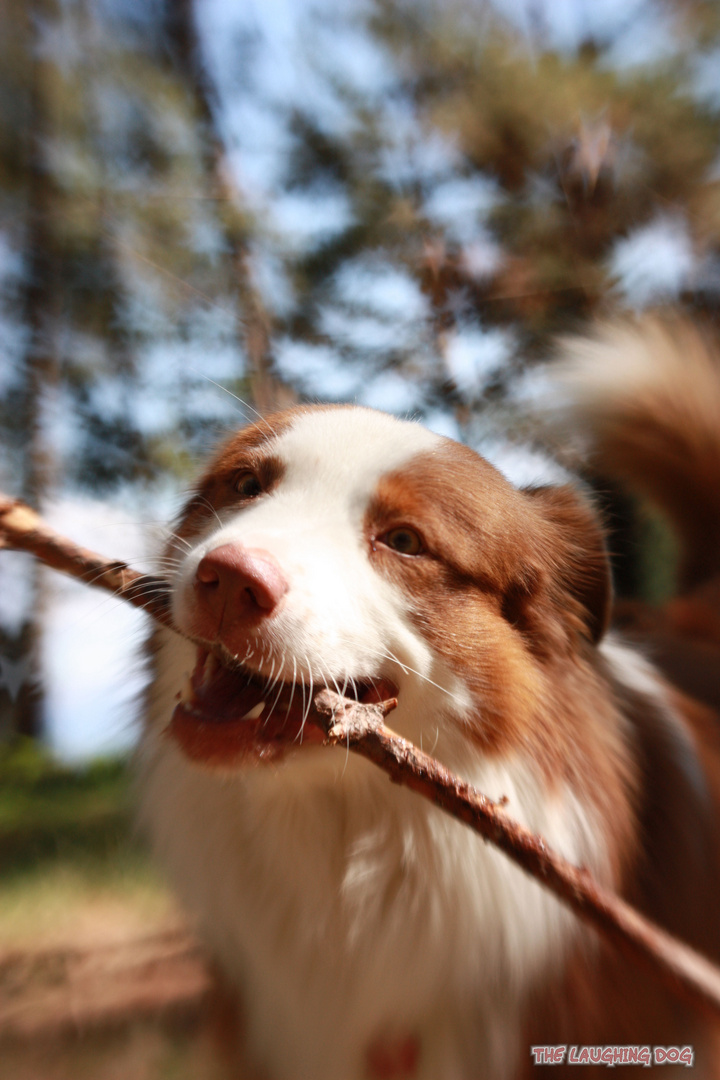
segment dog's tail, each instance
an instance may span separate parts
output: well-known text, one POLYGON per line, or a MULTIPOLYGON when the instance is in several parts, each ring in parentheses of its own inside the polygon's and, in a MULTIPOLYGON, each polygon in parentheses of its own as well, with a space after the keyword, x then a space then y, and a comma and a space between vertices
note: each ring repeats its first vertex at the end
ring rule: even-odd
POLYGON ((699 327, 682 318, 664 319, 655 316, 601 325, 592 337, 563 340, 557 373, 573 428, 587 443, 592 467, 603 476, 617 478, 655 503, 669 518, 681 542, 681 583, 687 590, 720 573, 720 353, 699 327))

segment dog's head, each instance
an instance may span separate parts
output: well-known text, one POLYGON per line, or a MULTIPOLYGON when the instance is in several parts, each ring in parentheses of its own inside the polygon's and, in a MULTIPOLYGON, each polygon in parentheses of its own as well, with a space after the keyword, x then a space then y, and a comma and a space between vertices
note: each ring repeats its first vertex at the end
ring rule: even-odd
POLYGON ((411 738, 434 743, 440 730, 462 731, 489 747, 521 737, 543 693, 545 669, 591 650, 605 629, 611 595, 602 534, 586 504, 567 488, 518 491, 479 454, 417 426, 367 409, 348 407, 295 408, 232 436, 214 457, 180 519, 166 555, 174 561, 173 614, 179 628, 197 640, 221 644, 242 666, 245 674, 229 673, 200 647, 186 700, 176 709, 175 732, 190 755, 208 760, 272 760, 319 740, 321 734, 305 722, 312 693, 323 684, 366 702, 398 696, 392 725, 411 738))

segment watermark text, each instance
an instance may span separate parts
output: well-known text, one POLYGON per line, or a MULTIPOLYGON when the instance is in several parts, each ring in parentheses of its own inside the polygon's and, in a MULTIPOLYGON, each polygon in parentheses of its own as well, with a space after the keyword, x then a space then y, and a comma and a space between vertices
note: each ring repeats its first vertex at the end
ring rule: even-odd
POLYGON ((547 1046, 532 1046, 530 1052, 534 1065, 603 1065, 610 1067, 621 1065, 636 1065, 648 1067, 672 1064, 690 1067, 694 1066, 694 1050, 692 1046, 606 1045, 602 1046, 574 1045, 549 1045, 547 1046))

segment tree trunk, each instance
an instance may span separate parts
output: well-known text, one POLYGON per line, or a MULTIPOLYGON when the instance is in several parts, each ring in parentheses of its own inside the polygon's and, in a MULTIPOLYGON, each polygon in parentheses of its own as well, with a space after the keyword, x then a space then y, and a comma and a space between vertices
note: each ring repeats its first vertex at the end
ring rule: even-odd
MULTIPOLYGON (((21 431, 24 453, 21 488, 23 496, 34 508, 41 509, 56 481, 56 466, 48 439, 46 420, 47 405, 57 387, 58 368, 56 323, 59 309, 57 256, 53 225, 53 183, 44 160, 43 144, 49 133, 46 103, 46 81, 48 60, 39 57, 35 37, 43 12, 41 2, 28 8, 26 28, 27 55, 30 59, 27 114, 28 120, 23 149, 26 160, 26 240, 27 262, 24 313, 28 339, 25 361, 21 431)), ((41 736, 43 729, 44 698, 41 664, 41 646, 44 593, 42 568, 35 563, 30 566, 29 603, 25 620, 18 633, 0 638, 1 657, 15 674, 14 678, 3 677, 5 692, 10 699, 10 728, 13 733, 33 737, 41 736)))

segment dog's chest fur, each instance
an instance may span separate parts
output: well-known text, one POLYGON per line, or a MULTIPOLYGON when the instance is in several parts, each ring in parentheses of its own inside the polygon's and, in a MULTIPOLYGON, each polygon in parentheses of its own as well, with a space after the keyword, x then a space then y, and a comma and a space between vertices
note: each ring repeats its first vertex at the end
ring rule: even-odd
MULTIPOLYGON (((303 762, 239 777, 200 772, 161 736, 153 735, 145 746, 145 808, 156 846, 189 910, 199 919, 202 933, 240 988, 252 1056, 272 1068, 271 1076, 342 1080, 364 1077, 366 1048, 379 1037, 417 1033, 422 1047, 420 1078, 456 1077, 506 1075, 511 1068, 524 993, 542 973, 558 966, 574 933, 572 917, 544 890, 474 834, 411 793, 397 789, 371 765, 335 752, 308 793, 303 762)), ((571 860, 601 869, 603 856, 587 812, 569 791, 545 800, 530 766, 520 761, 486 764, 477 761, 463 773, 489 796, 508 798, 507 812, 543 835, 571 860)), ((159 653, 159 685, 178 660, 175 647, 171 658, 159 653)))

